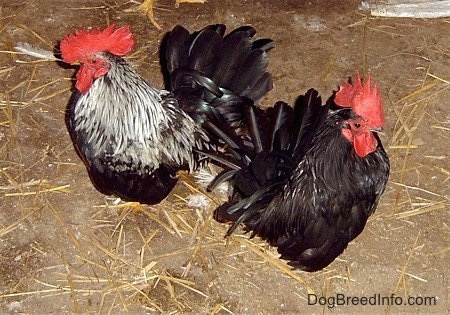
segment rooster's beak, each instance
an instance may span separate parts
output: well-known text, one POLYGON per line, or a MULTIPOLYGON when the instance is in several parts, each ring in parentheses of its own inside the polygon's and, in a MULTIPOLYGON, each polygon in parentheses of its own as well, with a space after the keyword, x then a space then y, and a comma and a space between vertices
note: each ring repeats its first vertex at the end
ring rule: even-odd
POLYGON ((373 132, 377 133, 381 135, 385 135, 383 127, 379 127, 377 128, 372 128, 368 129, 372 132, 373 132))

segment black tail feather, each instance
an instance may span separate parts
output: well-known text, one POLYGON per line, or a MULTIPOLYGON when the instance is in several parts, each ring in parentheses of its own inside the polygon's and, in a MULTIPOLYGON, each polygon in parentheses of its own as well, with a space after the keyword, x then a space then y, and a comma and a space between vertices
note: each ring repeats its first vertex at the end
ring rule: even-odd
POLYGON ((180 26, 176 26, 171 32, 171 36, 167 37, 166 41, 163 41, 162 45, 167 51, 170 46, 170 53, 166 53, 165 59, 161 58, 161 60, 165 60, 166 64, 163 68, 167 70, 169 77, 177 68, 184 68, 187 66, 189 58, 189 54, 186 54, 186 51, 189 51, 190 43, 190 35, 188 31, 184 28, 180 26))
POLYGON ((233 162, 228 158, 224 156, 219 153, 213 153, 201 151, 196 151, 196 152, 205 157, 210 159, 220 165, 227 167, 228 169, 235 170, 239 170, 241 167, 233 162))
MULTIPOLYGON (((296 167, 304 157, 305 153, 311 148, 314 137, 326 119, 329 106, 323 105, 317 91, 310 89, 306 94, 299 97, 293 108, 283 102, 277 102, 275 106, 264 111, 260 109, 248 109, 246 115, 251 143, 242 142, 246 148, 240 148, 241 151, 246 151, 251 160, 248 165, 235 163, 242 167, 238 170, 232 170, 225 169, 224 174, 216 178, 211 187, 213 188, 223 181, 229 180, 232 184, 234 191, 229 201, 216 209, 214 217, 223 222, 234 222, 227 232, 227 236, 233 233, 240 224, 245 224, 245 231, 251 231, 253 236, 257 235, 267 240, 274 246, 280 246, 279 251, 289 260, 289 247, 288 242, 278 242, 278 236, 288 234, 284 231, 272 230, 269 223, 275 221, 284 213, 280 213, 270 205, 273 200, 280 197, 296 167)), ((227 158, 232 159, 237 154, 229 154, 227 158)), ((236 151, 231 146, 228 151, 236 151)))
POLYGON ((253 40, 257 30, 250 26, 244 26, 236 29, 225 36, 225 26, 221 24, 207 26, 201 30, 191 34, 181 26, 176 26, 172 31, 168 33, 162 44, 162 60, 167 88, 171 90, 178 100, 180 107, 188 113, 201 124, 210 119, 212 114, 214 119, 221 119, 234 127, 241 126, 245 119, 243 115, 243 106, 256 102, 269 92, 273 88, 271 75, 267 72, 268 62, 267 52, 274 47, 273 41, 269 39, 263 39, 253 40))
POLYGON ((252 100, 257 101, 264 97, 272 88, 273 87, 272 76, 268 73, 264 73, 257 81, 254 85, 248 88, 242 92, 242 95, 252 100))
POLYGON ((271 76, 266 71, 268 64, 268 60, 265 56, 267 51, 260 49, 255 49, 250 53, 237 70, 234 76, 225 84, 229 85, 227 88, 242 96, 246 96, 256 101, 265 95, 261 93, 267 93, 266 89, 271 89, 273 84, 271 76), (253 91, 256 88, 258 92, 253 91), (252 94, 256 94, 253 97, 252 94))
POLYGON ((228 170, 222 172, 215 177, 210 183, 207 188, 207 191, 211 192, 221 184, 227 181, 231 180, 238 170, 240 168, 236 167, 236 169, 228 170))
MULTIPOLYGON (((166 62, 163 68, 167 70, 169 77, 176 69, 183 68, 189 68, 189 65, 196 62, 195 58, 203 59, 203 55, 204 51, 208 51, 208 47, 214 48, 223 36, 226 28, 225 25, 220 24, 210 25, 199 31, 191 35, 185 28, 179 25, 175 26, 173 30, 164 38, 162 45, 162 52, 165 53, 164 58, 161 58, 162 62, 166 62), (215 39, 211 41, 205 40, 205 37, 215 39), (199 43, 198 40, 204 38, 199 43)), ((192 69, 201 70, 196 68, 190 68, 192 69)), ((204 54, 207 56, 210 54, 204 54)))
POLYGON ((289 131, 287 127, 290 123, 289 120, 292 119, 292 115, 293 109, 287 104, 283 102, 279 101, 275 105, 274 107, 269 109, 268 115, 275 118, 273 120, 273 124, 271 128, 273 131, 271 135, 270 146, 270 151, 284 151, 288 149, 289 141, 289 131))
POLYGON ((244 32, 234 32, 225 38, 222 49, 222 57, 219 61, 216 68, 213 79, 217 82, 217 84, 229 90, 231 87, 231 83, 235 73, 239 70, 247 55, 251 48, 251 43, 248 38, 248 35, 244 32), (238 47, 241 49, 236 49, 238 47))
POLYGON ((271 39, 267 38, 261 38, 263 39, 259 39, 253 42, 252 47, 253 49, 257 49, 267 52, 276 47, 275 46, 274 42, 271 39))
POLYGON ((251 38, 252 37, 256 34, 256 30, 251 26, 249 25, 245 25, 232 30, 227 36, 226 34, 225 39, 227 39, 232 36, 234 36, 235 33, 245 33, 247 37, 251 38))
POLYGON ((254 150, 255 154, 257 154, 263 151, 263 145, 261 136, 260 131, 258 127, 258 122, 255 113, 255 108, 250 106, 248 106, 245 112, 247 120, 249 127, 249 133, 252 140, 254 150))
POLYGON ((297 164, 302 160, 304 155, 309 148, 314 137, 318 129, 322 124, 326 118, 329 110, 329 101, 322 107, 322 101, 317 91, 309 89, 306 94, 298 97, 294 110, 294 119, 293 126, 294 128, 292 132, 295 140, 293 148, 293 153, 295 153, 295 161, 297 164))
MULTIPOLYGON (((204 128, 208 131, 213 134, 229 148, 233 153, 238 152, 241 154, 245 154, 246 150, 247 149, 242 140, 237 133, 232 130, 228 125, 224 124, 220 124, 220 126, 215 124, 211 121, 206 121, 204 124, 204 128)), ((220 122, 216 120, 217 124, 220 122)))
POLYGON ((222 39, 220 35, 215 32, 209 31, 202 31, 195 39, 191 45, 189 53, 189 63, 187 66, 188 69, 193 69, 201 72, 204 76, 208 77, 212 77, 216 70, 216 65, 220 56, 223 46, 222 39))

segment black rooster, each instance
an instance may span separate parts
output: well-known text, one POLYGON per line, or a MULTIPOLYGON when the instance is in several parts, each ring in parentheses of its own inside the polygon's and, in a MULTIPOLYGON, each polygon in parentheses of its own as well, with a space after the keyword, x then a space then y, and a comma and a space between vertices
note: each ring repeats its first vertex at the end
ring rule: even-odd
POLYGON ((388 158, 376 133, 384 124, 383 107, 376 85, 371 91, 370 80, 363 86, 358 74, 355 84, 346 83, 336 94, 333 102, 344 109, 330 110, 332 99, 323 105, 317 92, 312 89, 298 99, 293 109, 281 101, 266 111, 249 106, 247 113, 250 128, 251 142, 245 142, 231 132, 218 131, 217 135, 229 143, 228 155, 217 155, 218 160, 226 160, 230 166, 211 183, 210 189, 229 179, 234 189, 229 201, 215 210, 215 218, 221 222, 234 222, 227 235, 231 234, 240 223, 244 223, 246 230, 252 232, 251 237, 256 235, 277 247, 282 259, 289 260, 292 266, 311 272, 324 268, 343 252, 349 242, 361 233, 368 218, 374 211, 387 183, 390 168, 388 158))
POLYGON ((165 37, 165 63, 167 67, 169 85, 166 91, 148 84, 122 56, 130 52, 134 44, 133 35, 127 26, 116 29, 113 24, 102 31, 95 28, 89 31, 85 29, 65 37, 59 44, 63 59, 68 64, 81 64, 76 76, 76 89, 70 101, 67 117, 67 123, 75 148, 85 164, 92 181, 96 188, 103 193, 116 195, 125 200, 151 204, 158 203, 166 197, 177 182, 177 170, 196 170, 204 162, 196 150, 215 152, 217 145, 201 127, 205 123, 215 123, 236 128, 242 124, 242 106, 257 101, 273 88, 270 74, 266 72, 268 61, 266 52, 274 46, 270 39, 253 40, 256 30, 249 26, 241 27, 224 36, 225 25, 212 25, 192 34, 178 25, 165 37))

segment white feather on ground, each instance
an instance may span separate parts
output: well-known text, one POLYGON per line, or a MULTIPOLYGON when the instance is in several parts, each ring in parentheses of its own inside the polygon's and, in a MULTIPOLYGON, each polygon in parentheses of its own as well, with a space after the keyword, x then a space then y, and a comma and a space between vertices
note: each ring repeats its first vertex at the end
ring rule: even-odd
MULTIPOLYGON (((196 183, 204 189, 206 189, 213 179, 217 176, 221 169, 212 165, 209 165, 193 173, 194 178, 196 183)), ((199 208, 205 210, 209 208, 211 201, 208 197, 203 194, 192 194, 187 197, 187 206, 194 208, 199 208)), ((230 190, 230 186, 228 182, 226 182, 219 185, 214 191, 218 196, 226 198, 228 195, 230 190)))

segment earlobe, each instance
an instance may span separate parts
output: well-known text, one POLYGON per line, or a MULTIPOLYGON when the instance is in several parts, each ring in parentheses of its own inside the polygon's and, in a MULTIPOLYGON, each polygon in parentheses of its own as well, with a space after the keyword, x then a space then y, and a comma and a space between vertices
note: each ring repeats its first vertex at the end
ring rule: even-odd
POLYGON ((104 75, 108 72, 108 69, 104 68, 106 67, 102 67, 98 69, 97 69, 94 74, 94 78, 97 78, 104 75))
POLYGON ((342 128, 342 133, 345 138, 350 142, 353 143, 353 134, 351 130, 346 128, 344 128, 343 130, 342 128))

